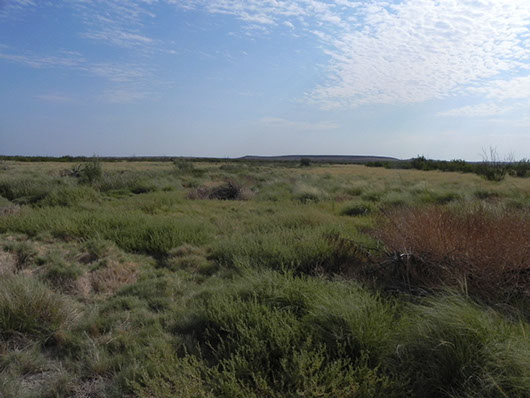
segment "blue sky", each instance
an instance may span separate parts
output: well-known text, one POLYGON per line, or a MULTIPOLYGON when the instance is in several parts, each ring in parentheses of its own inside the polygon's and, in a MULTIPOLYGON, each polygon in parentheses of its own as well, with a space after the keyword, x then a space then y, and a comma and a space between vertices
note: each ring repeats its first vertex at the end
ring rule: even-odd
POLYGON ((406 158, 421 154, 433 158, 478 160, 483 148, 496 147, 499 154, 530 158, 530 1, 526 0, 125 0, 0 0, 0 154, 41 155, 111 155, 226 156, 298 154, 372 154, 406 158))

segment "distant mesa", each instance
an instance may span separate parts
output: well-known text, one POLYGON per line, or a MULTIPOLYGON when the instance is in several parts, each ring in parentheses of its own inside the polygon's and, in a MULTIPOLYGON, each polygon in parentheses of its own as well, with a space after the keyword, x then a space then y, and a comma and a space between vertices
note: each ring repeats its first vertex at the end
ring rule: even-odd
POLYGON ((237 159, 240 160, 252 160, 275 161, 299 161, 302 159, 308 159, 314 162, 337 163, 362 163, 380 161, 384 162, 387 161, 399 161, 399 159, 391 157, 377 156, 344 155, 293 155, 271 156, 258 156, 248 155, 237 159))

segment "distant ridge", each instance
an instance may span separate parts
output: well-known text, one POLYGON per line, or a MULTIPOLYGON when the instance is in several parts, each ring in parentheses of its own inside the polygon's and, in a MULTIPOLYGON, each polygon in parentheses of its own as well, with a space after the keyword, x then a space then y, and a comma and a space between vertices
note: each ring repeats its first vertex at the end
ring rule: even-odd
POLYGON ((346 155, 293 155, 271 156, 260 156, 248 155, 236 159, 239 160, 252 160, 275 161, 299 161, 302 159, 308 159, 315 162, 338 163, 362 163, 378 161, 399 161, 399 159, 391 157, 377 156, 346 155))

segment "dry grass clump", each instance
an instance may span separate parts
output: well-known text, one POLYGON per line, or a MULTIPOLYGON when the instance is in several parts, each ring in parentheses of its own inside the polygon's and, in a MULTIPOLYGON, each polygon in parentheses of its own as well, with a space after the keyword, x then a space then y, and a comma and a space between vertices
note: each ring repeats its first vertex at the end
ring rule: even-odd
POLYGON ((17 267, 17 260, 14 254, 1 250, 0 251, 0 278, 4 275, 8 275, 16 273, 17 267))
POLYGON ((0 339, 8 339, 19 336, 23 336, 31 338, 44 339, 50 336, 59 329, 67 327, 77 318, 78 312, 64 297, 55 293, 42 283, 30 277, 17 275, 3 278, 0 282, 0 339))
POLYGON ((99 269, 91 273, 89 277, 92 289, 97 293, 114 293, 121 287, 136 281, 138 274, 138 265, 134 263, 113 263, 104 268, 99 269))
POLYGON ((21 208, 19 205, 15 204, 10 204, 6 206, 0 206, 0 216, 4 215, 8 215, 15 214, 19 213, 21 208))
POLYGON ((237 182, 232 180, 229 180, 224 183, 211 186, 202 186, 195 189, 188 194, 188 199, 203 199, 226 200, 248 200, 251 196, 251 191, 237 182))
POLYGON ((469 293, 486 299, 501 298, 505 300, 530 298, 530 213, 523 211, 497 211, 489 210, 482 206, 454 209, 437 206, 392 209, 385 212, 385 217, 375 229, 375 234, 391 252, 392 259, 385 268, 386 273, 393 281, 409 287, 431 288, 445 285, 462 287, 469 293))

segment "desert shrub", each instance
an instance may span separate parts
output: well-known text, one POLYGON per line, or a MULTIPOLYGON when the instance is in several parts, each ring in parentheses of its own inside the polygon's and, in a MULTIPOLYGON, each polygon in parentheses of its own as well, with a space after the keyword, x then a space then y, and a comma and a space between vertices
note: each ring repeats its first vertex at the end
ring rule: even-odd
POLYGON ((35 203, 44 198, 53 187, 57 185, 57 180, 49 178, 40 178, 38 179, 26 178, 7 177, 0 180, 0 195, 11 201, 21 204, 30 204, 35 203))
POLYGON ((299 202, 303 204, 314 203, 319 202, 321 198, 319 194, 317 192, 313 192, 308 190, 304 191, 297 192, 294 196, 294 199, 299 202))
POLYGON ((208 373, 208 369, 201 360, 194 356, 186 356, 180 357, 173 352, 160 352, 150 353, 147 360, 148 364, 144 366, 137 380, 131 383, 136 394, 140 398, 213 398, 212 388, 207 385, 205 373, 208 373))
POLYGON ((375 234, 392 253, 393 257, 385 271, 390 283, 426 288, 446 285, 462 287, 471 294, 487 299, 509 300, 522 298, 527 300, 529 283, 528 274, 528 259, 530 255, 530 248, 526 242, 530 232, 530 218, 527 211, 499 211, 487 210, 484 206, 465 207, 458 209, 431 206, 414 208, 388 210, 382 220, 375 228, 375 234))
POLYGON ((94 156, 90 161, 86 163, 80 168, 79 173, 79 182, 82 184, 93 184, 99 181, 103 176, 103 172, 101 162, 98 158, 94 156))
POLYGON ((358 203, 354 202, 354 203, 347 204, 347 205, 343 207, 340 213, 343 215, 352 216, 362 216, 371 214, 374 210, 374 206, 372 204, 368 203, 358 203))
POLYGON ((75 264, 69 263, 63 259, 57 256, 53 256, 46 264, 46 268, 44 272, 43 277, 50 282, 55 286, 61 288, 68 288, 72 287, 72 283, 80 276, 84 273, 83 272, 80 267, 75 264))
POLYGON ((209 194, 209 199, 228 200, 234 200, 242 198, 242 187, 234 181, 229 181, 224 184, 217 187, 212 188, 209 194))
POLYGON ((205 274, 211 273, 215 271, 216 267, 207 257, 205 250, 189 244, 185 244, 169 251, 166 266, 172 270, 184 269, 193 272, 197 272, 205 274))
POLYGON ((175 159, 174 158, 173 163, 176 169, 177 170, 181 173, 190 173, 194 171, 195 167, 194 163, 188 160, 184 159, 175 159))
POLYGON ((146 306, 155 311, 161 311, 171 307, 175 300, 175 296, 181 292, 182 287, 180 282, 174 274, 161 273, 152 274, 147 277, 143 276, 138 278, 135 283, 124 286, 116 295, 121 298, 128 298, 130 297, 138 299, 142 306, 146 306))
POLYGON ((478 199, 484 200, 495 199, 499 198, 501 196, 498 192, 487 190, 482 189, 478 189, 473 192, 473 196, 478 199))
POLYGON ((83 262, 91 262, 99 260, 103 258, 111 252, 113 245, 111 241, 101 239, 96 237, 97 238, 91 238, 87 240, 83 243, 83 249, 86 251, 87 257, 83 262))
POLYGON ((439 205, 447 204, 457 200, 461 198, 457 193, 451 192, 440 192, 425 190, 418 195, 418 198, 421 202, 429 204, 441 204, 439 205))
POLYGON ((203 186, 197 188, 189 193, 188 198, 193 199, 203 199, 226 200, 244 200, 248 199, 250 195, 250 191, 237 182, 232 180, 225 181, 225 183, 209 187, 203 186))
POLYGON ((307 158, 301 158, 300 161, 300 166, 303 167, 307 167, 311 166, 311 159, 307 158))
POLYGON ((198 244, 204 243, 209 235, 209 230, 208 226, 190 218, 183 219, 163 216, 152 216, 136 211, 132 211, 120 213, 110 210, 103 210, 96 213, 85 210, 79 211, 66 208, 42 208, 29 213, 22 214, 15 217, 4 217, 0 219, 0 231, 8 230, 28 233, 34 235, 43 231, 48 231, 57 237, 66 238, 79 238, 83 239, 98 238, 111 241, 124 250, 134 252, 144 252, 156 254, 164 254, 173 248, 185 243, 198 244))
POLYGON ((326 195, 322 191, 315 187, 301 184, 294 187, 293 192, 293 199, 303 204, 316 203, 326 198, 326 195))
POLYGON ((38 201, 38 206, 74 206, 84 202, 97 201, 99 197, 98 193, 93 188, 85 186, 61 186, 63 187, 58 187, 48 192, 42 199, 38 201))
POLYGON ((510 165, 510 172, 509 170, 510 175, 517 177, 526 177, 530 175, 530 159, 522 159, 521 161, 515 162, 510 165))
POLYGON ((130 192, 134 189, 139 185, 143 184, 143 178, 139 175, 135 173, 106 173, 98 182, 97 187, 103 192, 119 191, 130 192))
POLYGON ((18 275, 0 278, 0 338, 7 339, 20 335, 39 339, 48 337, 58 330, 69 326, 77 316, 77 310, 61 296, 54 293, 44 285, 33 278, 18 275))
POLYGON ((397 359, 396 364, 403 376, 409 375, 414 396, 458 397, 526 397, 530 388, 530 378, 528 372, 530 365, 530 350, 527 340, 528 327, 522 324, 512 324, 493 311, 488 311, 458 295, 452 294, 446 297, 434 298, 421 305, 415 306, 411 315, 403 322, 407 324, 399 338, 400 344, 396 354, 397 359))
POLYGON ((231 286, 211 295, 200 297, 190 314, 177 318, 175 326, 176 331, 194 336, 211 368, 210 383, 216 396, 237 397, 282 396, 334 397, 383 396, 396 397, 403 393, 402 383, 387 376, 375 362, 384 354, 392 335, 393 311, 376 297, 354 285, 330 282, 314 279, 297 278, 268 271, 261 273, 251 273, 231 286), (329 320, 334 321, 328 325, 340 325, 341 329, 326 326, 329 320))
POLYGON ((368 192, 364 192, 361 196, 362 199, 366 201, 372 202, 376 202, 380 201, 383 196, 383 194, 379 192, 370 191, 368 192))
POLYGON ((33 244, 28 241, 24 241, 20 242, 9 242, 4 245, 4 250, 11 252, 15 255, 17 264, 17 268, 21 268, 29 264, 30 262, 38 253, 33 244))
POLYGON ((211 257, 222 265, 237 267, 248 265, 278 270, 289 269, 299 273, 313 274, 324 273, 330 274, 341 273, 363 261, 362 257, 351 247, 342 244, 340 239, 325 227, 311 229, 307 228, 294 229, 278 228, 268 231, 250 233, 243 235, 232 236, 228 239, 217 242, 212 249, 211 257))
POLYGON ((489 181, 501 182, 510 171, 510 159, 501 160, 495 148, 489 148, 488 152, 484 148, 482 156, 483 158, 482 163, 475 168, 477 174, 481 176, 489 181))

